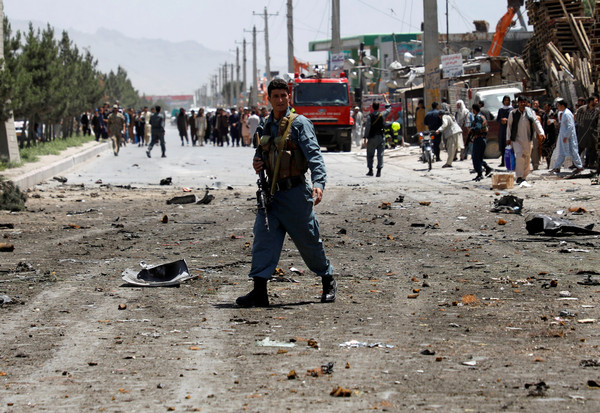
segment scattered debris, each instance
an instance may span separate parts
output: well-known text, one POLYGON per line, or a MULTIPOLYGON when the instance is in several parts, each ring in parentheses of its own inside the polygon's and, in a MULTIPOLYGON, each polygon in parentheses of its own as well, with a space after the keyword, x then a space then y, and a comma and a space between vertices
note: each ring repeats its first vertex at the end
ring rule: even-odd
POLYGON ((428 349, 425 349, 420 352, 421 355, 424 355, 431 356, 436 354, 436 352, 428 349))
POLYGON ((588 380, 587 382, 587 386, 591 388, 600 388, 600 384, 597 381, 593 380, 588 380))
POLYGON ((61 183, 65 183, 69 180, 66 177, 62 176, 56 176, 52 178, 54 179, 53 180, 57 181, 61 183))
POLYGON ((600 367, 600 360, 592 359, 587 359, 585 360, 581 360, 579 364, 579 366, 584 368, 591 367, 600 367))
POLYGON ((312 339, 310 339, 307 341, 307 345, 312 348, 319 349, 319 344, 316 340, 312 339))
POLYGON ((162 217, 161 221, 163 224, 167 224, 169 220, 168 215, 166 214, 162 217))
POLYGON ((172 183, 172 177, 168 177, 160 180, 160 185, 171 185, 172 183))
POLYGON ((426 206, 430 206, 431 202, 429 201, 421 201, 420 200, 419 205, 426 206))
POLYGON ((389 344, 384 345, 380 342, 374 343, 360 342, 356 340, 352 340, 338 345, 341 347, 350 348, 360 348, 364 347, 373 348, 379 347, 377 348, 394 348, 394 346, 389 344))
POLYGON ((126 283, 139 286, 147 286, 154 287, 178 285, 184 281, 193 278, 188 269, 185 259, 181 259, 173 262, 152 267, 147 266, 144 262, 139 263, 143 269, 136 274, 134 270, 130 269, 125 270, 122 274, 122 278, 126 283))
POLYGON ((501 198, 494 201, 494 206, 491 210, 491 212, 497 212, 512 213, 521 214, 523 209, 523 199, 517 197, 512 195, 506 195, 501 198))
POLYGON ((352 393, 353 392, 349 389, 344 388, 340 386, 334 388, 330 393, 331 396, 336 397, 351 397, 352 393))
POLYGON ((266 339, 256 341, 256 345, 260 347, 281 347, 290 348, 295 347, 295 343, 291 342, 287 342, 277 341, 272 340, 268 337, 264 338, 266 339))
POLYGON ((0 295, 0 307, 4 305, 5 304, 12 303, 13 301, 9 296, 5 295, 0 295))
POLYGON ((539 214, 535 215, 529 215, 526 219, 526 229, 530 235, 536 234, 542 232, 546 235, 552 236, 569 234, 590 235, 600 235, 599 231, 593 231, 594 224, 590 224, 584 227, 584 226, 577 225, 565 219, 555 218, 546 215, 539 214))
POLYGON ((15 248, 13 244, 7 243, 0 243, 0 252, 10 252, 14 251, 15 248))
POLYGON ((589 324, 596 323, 597 321, 597 319, 593 319, 589 318, 591 319, 580 319, 576 321, 580 324, 589 324))
POLYGON ((526 383, 524 387, 526 388, 524 389, 531 389, 528 394, 529 397, 542 397, 546 395, 546 391, 547 391, 549 387, 545 382, 541 381, 537 383, 526 383))
POLYGON ((391 209, 391 204, 388 202, 383 202, 379 207, 379 208, 384 210, 391 209))
POLYGON ((304 275, 304 271, 296 268, 294 267, 290 267, 289 269, 290 271, 299 275, 304 275))
POLYGON ((569 207, 568 211, 574 214, 581 214, 589 212, 584 208, 582 207, 569 207))
POLYGON ((209 194, 209 190, 207 188, 204 197, 196 202, 196 204, 202 204, 206 205, 210 203, 215 197, 211 194, 209 194))
POLYGON ((497 224, 500 225, 506 225, 507 221, 501 218, 499 220, 498 218, 497 224))
POLYGON ((193 194, 189 194, 191 195, 187 195, 174 197, 166 201, 167 204, 184 204, 195 203, 196 201, 196 196, 193 194))
POLYGON ((463 365, 472 367, 476 366, 477 362, 474 360, 469 360, 471 361, 467 361, 460 363, 463 365))
POLYGON ((334 362, 328 362, 327 364, 321 365, 321 372, 324 374, 332 374, 333 372, 334 362))
POLYGON ((395 200, 394 202, 397 203, 403 203, 404 201, 404 195, 399 195, 395 200))
POLYGON ((119 304, 118 307, 119 310, 125 310, 127 308, 127 304, 126 304, 122 303, 124 304, 119 304))
POLYGON ((288 380, 292 380, 297 378, 297 375, 295 370, 290 370, 288 373, 287 378, 288 380))

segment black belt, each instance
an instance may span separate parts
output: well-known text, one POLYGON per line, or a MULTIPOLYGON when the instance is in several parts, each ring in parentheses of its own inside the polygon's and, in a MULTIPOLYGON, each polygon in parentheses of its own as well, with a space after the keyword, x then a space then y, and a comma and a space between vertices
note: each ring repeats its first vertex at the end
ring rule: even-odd
POLYGON ((290 177, 277 181, 275 188, 276 191, 286 191, 295 187, 305 182, 304 176, 292 176, 294 177, 290 177))

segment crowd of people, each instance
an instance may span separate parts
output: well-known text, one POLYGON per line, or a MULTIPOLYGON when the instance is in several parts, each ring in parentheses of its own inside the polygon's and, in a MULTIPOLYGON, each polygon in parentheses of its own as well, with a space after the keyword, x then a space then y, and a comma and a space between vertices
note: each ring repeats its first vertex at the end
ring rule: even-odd
POLYGON ((558 98, 541 106, 538 99, 530 100, 521 95, 513 101, 508 95, 503 97, 503 106, 499 109, 496 119, 484 106, 483 102, 473 104, 469 110, 462 100, 457 100, 455 112, 451 110, 447 102, 442 101, 442 107, 436 102, 432 103, 431 110, 427 113, 422 100, 418 104, 415 119, 418 132, 429 131, 434 135, 433 148, 436 161, 440 161, 440 148, 445 146, 449 155, 442 168, 452 167, 453 161, 466 159, 470 153, 476 175, 474 181, 479 181, 494 171, 484 160, 484 156, 490 121, 495 120, 499 123, 498 139, 501 161, 498 167, 505 167, 515 171, 516 183, 521 184, 526 180, 531 171, 539 169, 543 160, 550 172, 559 173, 566 160, 570 159, 571 174, 581 173, 585 168, 600 170, 598 159, 598 144, 600 107, 598 103, 598 95, 593 95, 588 98, 579 98, 573 113, 564 99, 558 98), (506 165, 504 156, 507 146, 514 154, 514 165, 506 165))
MULTIPOLYGON (((197 113, 193 110, 188 114, 184 108, 180 108, 176 117, 176 124, 182 145, 202 146, 210 144, 217 146, 257 146, 253 137, 259 125, 263 124, 269 113, 266 107, 249 109, 244 107, 227 109, 222 108, 206 113, 204 108, 200 108, 197 113)), ((117 102, 111 107, 108 102, 92 111, 85 111, 79 119, 81 126, 82 134, 87 135, 94 134, 96 141, 103 139, 112 139, 115 155, 118 155, 119 148, 129 143, 142 147, 151 145, 152 128, 150 119, 157 112, 156 107, 145 106, 137 111, 132 108, 125 109, 117 102)), ((167 122, 163 111, 162 112, 163 123, 167 122)))

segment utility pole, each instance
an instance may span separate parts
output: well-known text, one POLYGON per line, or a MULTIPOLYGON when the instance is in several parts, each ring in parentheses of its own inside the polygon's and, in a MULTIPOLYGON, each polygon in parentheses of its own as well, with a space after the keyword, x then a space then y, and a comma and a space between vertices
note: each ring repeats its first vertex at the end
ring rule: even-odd
MULTIPOLYGON (((7 120, 3 122, 0 122, 0 156, 8 160, 8 161, 17 163, 21 161, 13 116, 11 111, 7 120)), ((0 60, 4 59, 4 49, 3 18, 3 0, 0 0, 0 60)), ((5 68, 0 67, 0 71, 5 68)))
POLYGON ((339 54, 341 51, 340 28, 340 4, 339 0, 332 0, 332 35, 331 50, 331 54, 339 54))
POLYGON ((293 7, 292 0, 287 0, 287 21, 288 43, 288 73, 294 73, 294 63, 293 26, 293 7))
POLYGON ((233 63, 231 64, 230 65, 230 82, 229 86, 230 100, 230 106, 235 106, 236 102, 235 103, 234 88, 234 67, 233 63))
POLYGON ((239 107, 240 105, 238 101, 238 100, 240 96, 240 74, 239 53, 239 47, 236 47, 236 79, 235 90, 235 94, 236 104, 237 102, 239 107))
MULTIPOLYGON (((247 65, 246 44, 246 40, 244 37, 243 42, 243 86, 246 90, 248 85, 247 82, 247 65)), ((247 93, 243 93, 247 101, 247 93)))
POLYGON ((446 41, 445 54, 449 54, 449 9, 448 0, 446 0, 446 41))
MULTIPOLYGON (((247 80, 246 67, 247 63, 246 52, 246 39, 244 38, 242 42, 243 47, 242 54, 242 69, 243 77, 242 81, 244 82, 239 85, 239 92, 243 97, 245 106, 248 106, 248 99, 247 86, 248 88, 247 80)), ((238 65, 238 71, 239 69, 239 63, 238 65)), ((240 42, 235 42, 238 44, 240 42)), ((238 80, 239 82, 239 77, 238 80)))
POLYGON ((425 101, 426 108, 429 108, 431 103, 440 99, 440 77, 439 68, 440 58, 438 26, 437 7, 437 0, 424 0, 424 30, 422 38, 424 54, 425 75, 424 79, 425 101))
MULTIPOLYGON (((264 8, 264 19, 265 27, 264 31, 265 35, 265 48, 266 70, 266 75, 267 83, 270 82, 271 78, 270 64, 269 43, 268 20, 268 16, 278 16, 280 13, 272 14, 268 14, 266 6, 264 8)), ((257 14, 253 12, 255 15, 257 14)))
POLYGON ((257 80, 257 57, 256 26, 253 26, 252 33, 253 60, 253 75, 250 83, 246 85, 245 79, 244 82, 246 88, 250 87, 249 106, 252 107, 257 106, 257 92, 256 88, 257 80))

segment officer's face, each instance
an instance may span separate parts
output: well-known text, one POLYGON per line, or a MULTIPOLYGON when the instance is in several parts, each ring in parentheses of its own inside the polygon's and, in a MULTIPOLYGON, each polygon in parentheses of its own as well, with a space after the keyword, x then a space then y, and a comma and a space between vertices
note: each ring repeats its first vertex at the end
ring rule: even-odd
POLYGON ((289 105, 289 98, 288 91, 284 89, 273 89, 268 99, 271 104, 273 108, 274 114, 277 118, 281 115, 285 114, 289 105))

